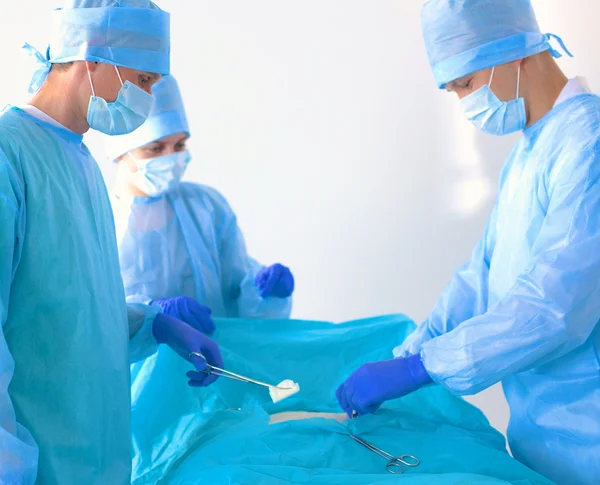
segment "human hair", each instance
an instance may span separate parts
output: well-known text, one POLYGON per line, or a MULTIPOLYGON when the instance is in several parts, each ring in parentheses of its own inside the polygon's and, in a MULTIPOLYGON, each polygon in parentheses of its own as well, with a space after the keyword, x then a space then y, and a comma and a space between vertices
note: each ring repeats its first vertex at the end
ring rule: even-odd
POLYGON ((70 69, 74 63, 75 62, 69 62, 65 63, 53 63, 52 65, 52 69, 50 70, 57 72, 64 72, 70 69))

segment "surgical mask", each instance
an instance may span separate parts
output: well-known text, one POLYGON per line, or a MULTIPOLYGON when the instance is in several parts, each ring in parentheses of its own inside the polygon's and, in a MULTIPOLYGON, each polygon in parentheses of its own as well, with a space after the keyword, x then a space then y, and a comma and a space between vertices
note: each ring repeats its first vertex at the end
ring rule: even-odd
POLYGON ((490 87, 494 78, 495 67, 492 72, 489 84, 484 86, 475 92, 461 100, 461 106, 467 118, 479 129, 488 134, 500 136, 515 132, 524 130, 526 126, 526 116, 525 103, 523 98, 519 98, 520 82, 520 67, 519 65, 517 83, 517 90, 516 99, 512 101, 506 102, 501 101, 493 92, 490 87))
POLYGON ((138 159, 129 152, 129 156, 135 161, 138 171, 131 174, 130 181, 134 185, 144 193, 151 197, 158 196, 177 185, 180 181, 191 159, 191 153, 187 150, 154 158, 144 159, 138 159))
POLYGON ((145 122, 151 111, 154 101, 153 96, 129 81, 123 83, 118 67, 114 66, 122 86, 115 102, 110 103, 100 97, 96 97, 90 72, 88 68, 88 75, 92 92, 88 108, 87 121, 91 128, 111 136, 127 134, 133 132, 145 122))

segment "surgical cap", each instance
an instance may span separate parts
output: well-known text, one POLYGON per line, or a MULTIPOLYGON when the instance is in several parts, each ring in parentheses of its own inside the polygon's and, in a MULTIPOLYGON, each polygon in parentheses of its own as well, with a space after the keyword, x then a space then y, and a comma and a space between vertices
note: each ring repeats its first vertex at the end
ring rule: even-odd
POLYGON ((155 100, 151 113, 145 123, 139 128, 130 134, 119 136, 110 137, 111 154, 113 161, 128 152, 168 136, 178 133, 190 134, 189 127, 180 90, 174 77, 169 75, 164 77, 154 85, 152 90, 155 100))
POLYGON ((150 0, 66 0, 64 7, 55 9, 52 19, 52 30, 48 48, 45 57, 28 44, 24 46, 38 61, 38 67, 30 86, 30 92, 35 92, 41 87, 49 72, 52 64, 76 61, 93 61, 131 68, 142 71, 166 75, 170 72, 170 16, 150 0))
POLYGON ((530 0, 429 0, 423 5, 421 14, 423 33, 429 59, 438 87, 443 89, 446 84, 478 71, 524 58, 549 50, 555 58, 562 55, 552 48, 549 42, 551 38, 555 38, 567 54, 571 55, 560 38, 552 34, 542 34, 537 21, 530 0))

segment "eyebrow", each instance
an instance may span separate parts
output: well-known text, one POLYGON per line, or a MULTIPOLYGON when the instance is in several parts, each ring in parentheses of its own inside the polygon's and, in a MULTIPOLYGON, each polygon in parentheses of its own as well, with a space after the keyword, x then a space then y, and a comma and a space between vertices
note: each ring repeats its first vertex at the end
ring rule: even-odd
POLYGON ((157 82, 161 79, 162 75, 156 73, 144 72, 152 81, 157 82))

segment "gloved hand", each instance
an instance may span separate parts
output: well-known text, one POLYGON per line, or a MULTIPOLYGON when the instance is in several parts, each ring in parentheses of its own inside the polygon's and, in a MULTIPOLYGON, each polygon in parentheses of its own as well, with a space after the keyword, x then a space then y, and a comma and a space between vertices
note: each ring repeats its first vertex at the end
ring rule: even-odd
POLYGON ((414 355, 406 358, 400 358, 365 364, 352 374, 338 389, 336 393, 339 404, 349 417, 353 417, 353 411, 357 412, 358 416, 374 413, 384 401, 398 398, 413 392, 433 381, 426 371, 419 355, 414 355))
POLYGON ((211 316, 211 309, 198 303, 195 299, 184 296, 180 296, 172 298, 156 300, 151 301, 150 304, 155 304, 160 306, 165 314, 187 323, 200 332, 207 334, 212 334, 216 328, 211 316))
POLYGON ((286 267, 280 264, 275 264, 267 268, 262 269, 256 276, 255 283, 261 297, 266 298, 272 296, 278 298, 287 298, 294 292, 294 278, 289 268, 286 267))
POLYGON ((190 379, 188 384, 193 387, 204 387, 208 386, 216 381, 217 376, 202 372, 209 364, 223 369, 223 360, 217 343, 185 322, 161 313, 156 316, 152 328, 154 337, 159 344, 166 344, 184 359, 192 363, 196 367, 197 371, 186 372, 186 376, 190 379), (194 352, 202 354, 207 360, 197 356, 189 355, 194 352))

